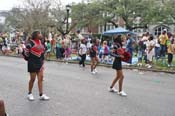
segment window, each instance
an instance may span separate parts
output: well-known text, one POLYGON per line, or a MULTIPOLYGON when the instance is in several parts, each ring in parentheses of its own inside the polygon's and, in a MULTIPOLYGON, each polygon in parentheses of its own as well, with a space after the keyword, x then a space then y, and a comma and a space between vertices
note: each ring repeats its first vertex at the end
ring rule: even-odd
POLYGON ((165 28, 166 29, 168 30, 166 31, 170 31, 169 27, 162 25, 155 27, 154 32, 154 33, 156 36, 161 34, 165 28))
POLYGON ((107 28, 107 30, 110 30, 110 25, 108 25, 107 28))

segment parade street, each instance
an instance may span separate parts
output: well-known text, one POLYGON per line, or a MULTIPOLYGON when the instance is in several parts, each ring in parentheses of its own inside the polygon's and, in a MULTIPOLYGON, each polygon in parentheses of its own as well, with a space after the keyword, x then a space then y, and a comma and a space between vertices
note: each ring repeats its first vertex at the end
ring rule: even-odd
POLYGON ((129 95, 126 97, 122 97, 115 93, 111 93, 107 91, 115 75, 115 71, 111 68, 97 67, 98 73, 99 74, 93 75, 90 72, 90 66, 86 66, 86 69, 80 68, 78 64, 69 64, 57 62, 49 61, 45 61, 44 86, 44 91, 51 99, 48 101, 40 101, 38 92, 37 81, 35 83, 33 91, 33 94, 35 98, 35 101, 27 101, 28 85, 29 75, 27 71, 27 62, 20 58, 8 57, 0 56, 0 99, 3 99, 5 102, 7 113, 11 116, 175 116, 175 76, 171 74, 148 72, 141 72, 137 70, 124 70, 124 76, 125 76, 123 89, 129 95))

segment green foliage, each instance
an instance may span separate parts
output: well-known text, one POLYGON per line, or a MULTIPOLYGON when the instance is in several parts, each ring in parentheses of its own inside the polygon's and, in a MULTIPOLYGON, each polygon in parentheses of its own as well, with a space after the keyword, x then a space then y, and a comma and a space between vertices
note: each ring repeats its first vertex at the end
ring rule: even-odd
POLYGON ((49 9, 50 5, 49 1, 45 1, 43 0, 39 2, 37 2, 33 0, 26 0, 25 5, 24 3, 24 8, 14 8, 10 11, 8 16, 6 20, 6 26, 13 27, 11 28, 17 29, 21 29, 27 31, 25 32, 30 32, 37 29, 43 30, 42 29, 47 27, 48 25, 50 20, 49 15, 49 9))
POLYGON ((91 0, 90 4, 81 3, 73 5, 72 16, 73 18, 78 20, 79 22, 79 26, 81 27, 89 25, 103 25, 106 23, 111 23, 115 26, 117 27, 118 26, 117 21, 119 17, 123 18, 126 24, 126 27, 131 30, 137 28, 145 28, 147 24, 155 23, 159 22, 168 23, 172 23, 174 20, 175 16, 175 12, 174 7, 175 1, 173 0, 168 0, 162 4, 162 0, 91 0), (140 17, 141 21, 140 19, 139 26, 135 28, 134 22, 137 17, 140 17))
POLYGON ((101 34, 92 34, 93 38, 96 38, 101 39, 101 34))
MULTIPOLYGON (((110 23, 116 27, 118 26, 118 19, 122 17, 125 22, 126 28, 131 30, 137 28, 145 28, 147 24, 153 24, 159 22, 166 24, 170 24, 175 23, 175 11, 174 7, 175 3, 175 0, 168 0, 162 3, 162 0, 90 0, 89 3, 80 2, 82 3, 72 3, 71 7, 70 16, 72 19, 72 23, 69 28, 69 32, 76 27, 76 28, 80 29, 84 27, 88 27, 89 28, 93 26, 104 25, 110 23), (140 20, 137 24, 135 22, 139 16, 140 20)), ((10 11, 6 21, 5 27, 16 29, 21 29, 31 33, 32 30, 39 29, 45 31, 50 27, 57 29, 60 33, 65 34, 65 28, 67 16, 65 7, 63 7, 61 3, 57 3, 52 0, 42 0, 38 1, 34 0, 25 0, 23 8, 14 8, 10 11)))
POLYGON ((71 17, 73 21, 78 22, 77 25, 78 28, 81 28, 85 26, 91 25, 95 25, 99 24, 100 20, 101 16, 102 17, 100 13, 101 11, 99 10, 100 8, 99 4, 96 2, 92 3, 91 5, 91 3, 89 4, 81 3, 73 5, 72 4, 72 8, 71 17))
POLYGON ((56 28, 60 31, 62 32, 64 31, 63 29, 65 25, 64 23, 66 15, 65 10, 66 9, 62 9, 61 4, 55 3, 51 0, 42 0, 38 1, 32 0, 25 0, 24 5, 23 3, 23 8, 14 8, 10 11, 8 16, 6 20, 6 27, 12 28, 18 30, 23 30, 30 33, 31 32, 34 30, 39 30, 45 33, 46 32, 47 32, 49 28, 56 28), (53 6, 54 3, 54 8, 53 6))

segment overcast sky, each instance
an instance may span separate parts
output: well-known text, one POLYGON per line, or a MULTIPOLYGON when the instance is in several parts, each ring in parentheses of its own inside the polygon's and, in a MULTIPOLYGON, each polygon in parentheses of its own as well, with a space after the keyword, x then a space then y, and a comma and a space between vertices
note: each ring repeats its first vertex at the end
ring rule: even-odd
MULTIPOLYGON (((23 0, 0 0, 0 10, 9 10, 14 6, 19 6, 20 2, 21 1, 22 3, 23 0)), ((62 0, 60 1, 64 3, 62 4, 68 4, 74 2, 79 2, 83 0, 62 0)))

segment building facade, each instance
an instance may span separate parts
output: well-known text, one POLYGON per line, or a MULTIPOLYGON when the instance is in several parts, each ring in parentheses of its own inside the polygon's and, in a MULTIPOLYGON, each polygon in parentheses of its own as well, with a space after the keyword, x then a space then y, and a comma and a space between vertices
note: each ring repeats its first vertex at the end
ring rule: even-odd
POLYGON ((8 15, 8 11, 2 10, 0 10, 0 24, 5 24, 6 16, 8 15))

